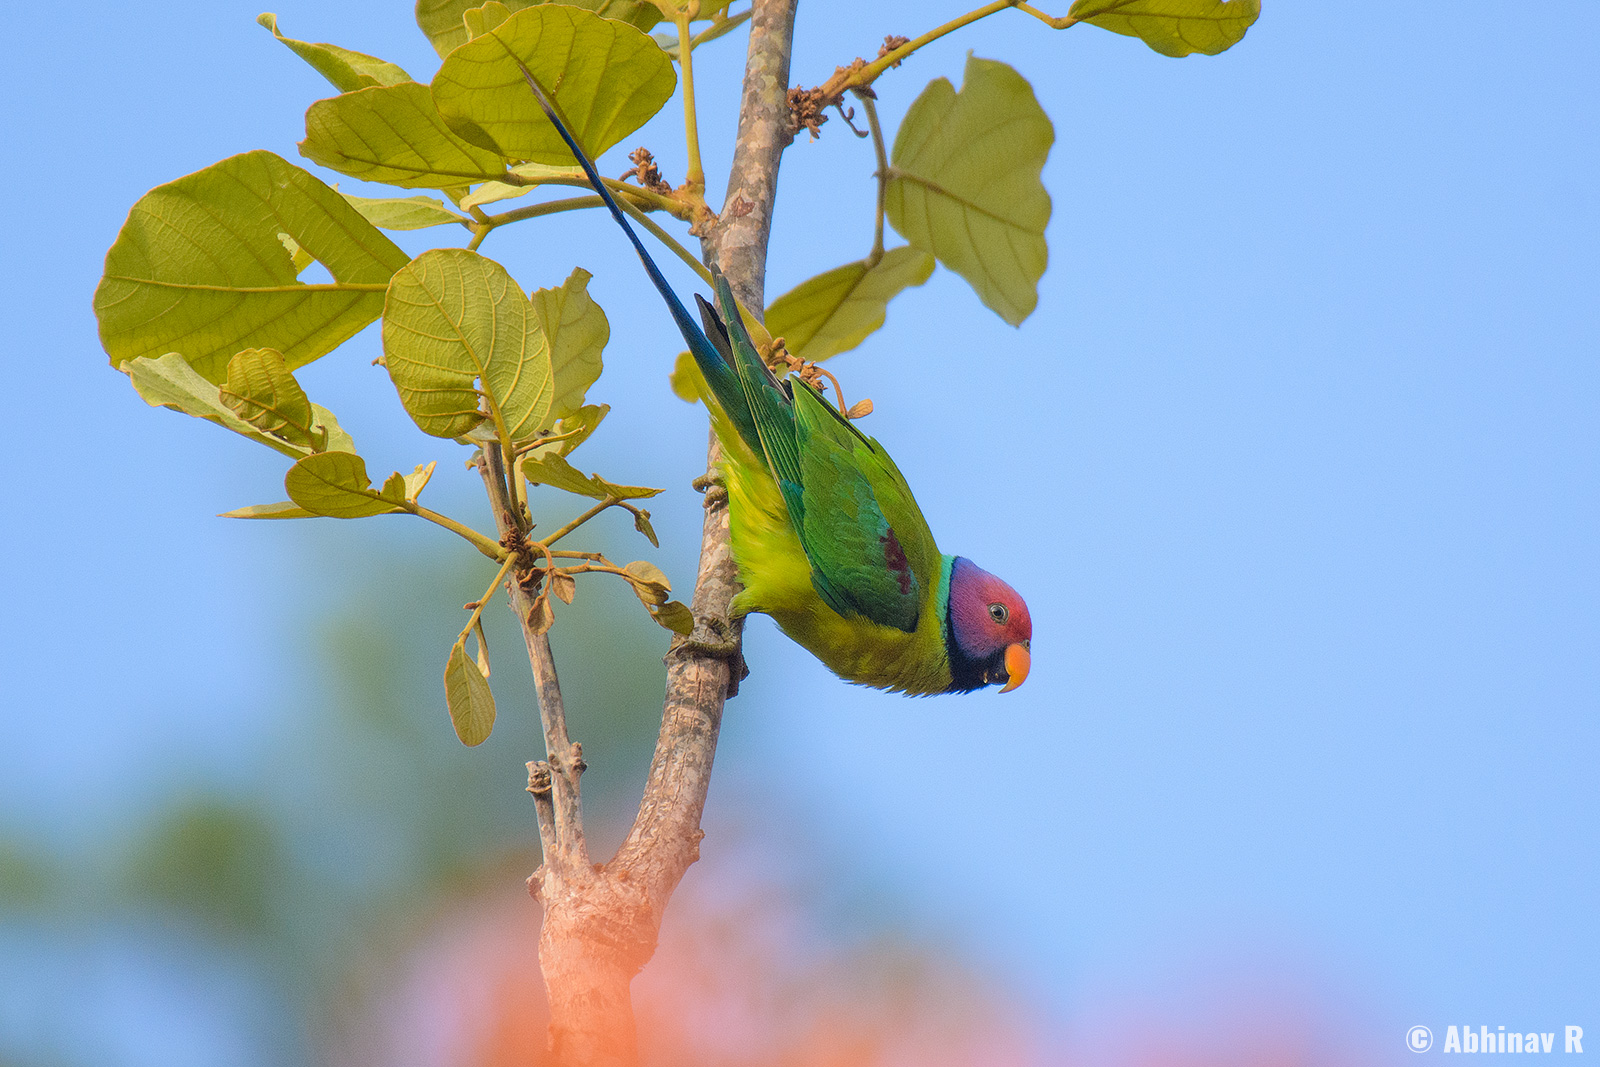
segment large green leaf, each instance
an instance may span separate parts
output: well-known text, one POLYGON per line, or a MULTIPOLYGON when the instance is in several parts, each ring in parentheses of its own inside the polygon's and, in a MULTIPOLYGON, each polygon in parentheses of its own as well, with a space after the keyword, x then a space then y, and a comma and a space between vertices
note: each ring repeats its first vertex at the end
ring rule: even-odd
POLYGON ((352 177, 409 188, 449 188, 469 185, 503 176, 507 166, 501 155, 470 144, 450 132, 437 110, 427 87, 411 81, 400 85, 374 87, 315 102, 306 113, 306 138, 298 146, 303 157, 352 177))
POLYGON ((787 350, 796 357, 815 362, 855 347, 884 324, 888 302, 907 287, 924 284, 936 264, 933 255, 907 245, 887 251, 875 265, 867 259, 839 267, 809 279, 778 298, 768 309, 764 320, 771 335, 784 337, 787 350))
POLYGON ((423 254, 394 276, 386 303, 382 333, 386 366, 407 411, 426 434, 455 439, 472 430, 496 410, 507 426, 514 421, 536 430, 548 410, 553 391, 548 360, 535 360, 524 377, 533 329, 531 303, 502 265, 470 251, 440 248, 423 254), (479 381, 488 407, 480 409, 479 381))
POLYGON ((986 305, 1014 326, 1024 320, 1037 305, 1037 282, 1048 262, 1044 233, 1052 205, 1039 177, 1054 137, 1052 126, 1026 81, 1007 64, 969 56, 960 94, 943 77, 932 82, 912 104, 895 138, 886 201, 887 218, 904 237, 968 280, 986 305))
POLYGON ((595 158, 646 122, 672 97, 677 81, 673 63, 649 36, 630 26, 568 5, 549 4, 522 10, 496 28, 450 52, 432 81, 433 98, 445 122, 463 139, 504 156, 560 166, 572 164, 572 156, 530 90, 516 62, 519 58, 553 97, 579 143, 595 158))
POLYGON ((340 194, 370 222, 383 229, 398 230, 413 230, 448 224, 468 224, 468 217, 450 209, 437 198, 422 196, 402 198, 369 198, 340 194))
POLYGON ((444 675, 444 682, 447 705, 455 731, 463 744, 474 746, 486 740, 492 731, 496 715, 496 709, 492 691, 477 662, 466 654, 464 641, 458 641, 450 650, 444 675))
POLYGON ((1069 16, 1119 34, 1139 37, 1152 49, 1164 55, 1180 58, 1196 52, 1214 56, 1239 42, 1260 15, 1260 0, 1075 0, 1068 12, 1069 16))
POLYGON ((320 73, 341 92, 348 92, 375 85, 390 85, 413 80, 404 70, 395 64, 364 54, 326 43, 310 43, 285 37, 279 30, 275 13, 262 13, 255 21, 273 33, 275 37, 320 73))
POLYGON ((312 361, 343 342, 378 316, 389 278, 408 257, 331 188, 270 152, 254 151, 225 160, 149 192, 136 203, 106 258, 105 272, 94 298, 101 340, 115 367, 139 357, 178 351, 207 379, 220 382, 231 355, 247 347, 275 348, 293 369, 312 361), (301 284, 288 248, 278 237, 284 233, 329 270, 334 284, 301 284))
MULTIPOLYGON (((469 39, 464 17, 467 10, 489 6, 481 0, 417 0, 415 7, 416 21, 442 58, 469 39)), ((641 30, 649 30, 661 20, 660 12, 646 0, 559 0, 563 3, 596 12, 608 18, 625 22, 641 30)), ((553 0, 500 0, 493 6, 500 6, 512 13, 553 0)))
POLYGON ((530 440, 582 404, 582 392, 598 372, 601 350, 610 332, 603 313, 586 294, 589 273, 578 268, 558 290, 538 290, 531 301, 500 264, 461 249, 440 249, 426 253, 396 275, 386 307, 383 335, 387 367, 407 410, 423 431, 439 437, 460 438, 488 417, 516 443, 530 440), (558 385, 567 407, 556 408, 558 385))
POLYGON ((316 515, 349 519, 405 511, 406 486, 403 476, 397 473, 390 476, 381 489, 373 489, 362 457, 349 452, 331 451, 308 456, 298 461, 285 475, 285 488, 294 505, 316 515))

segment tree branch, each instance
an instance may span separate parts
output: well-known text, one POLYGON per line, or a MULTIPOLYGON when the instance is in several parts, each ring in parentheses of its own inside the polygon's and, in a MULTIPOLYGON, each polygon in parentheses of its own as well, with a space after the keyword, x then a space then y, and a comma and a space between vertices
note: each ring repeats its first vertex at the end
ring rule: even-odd
MULTIPOLYGON (((581 881, 592 876, 583 826, 579 780, 585 766, 580 745, 570 741, 562 697, 548 637, 534 623, 534 596, 525 584, 535 562, 527 556, 517 561, 508 584, 508 598, 523 632, 538 696, 539 710, 545 740, 549 781, 549 805, 537 805, 541 819, 550 818, 551 826, 540 825, 541 841, 547 846, 543 859, 544 880, 581 881), (553 855, 547 847, 552 842, 555 847, 553 855)), ((479 466, 502 538, 517 544, 525 535, 510 496, 510 479, 521 475, 506 469, 500 449, 485 444, 479 466)))
MULTIPOLYGON (((729 619, 730 603, 739 586, 730 548, 726 495, 708 495, 693 606, 697 633, 670 653, 661 729, 639 811, 622 848, 604 867, 590 866, 583 840, 578 785, 582 749, 569 741, 548 642, 530 625, 531 596, 513 576, 510 601, 523 625, 538 688, 549 760, 529 764, 529 784, 547 850, 544 864, 529 882, 545 909, 539 952, 549 1001, 551 1059, 562 1067, 631 1067, 639 1059, 628 984, 654 952, 663 913, 674 890, 699 854, 700 829, 725 700, 736 683, 738 623, 729 619), (732 658, 711 650, 731 647, 732 658)), ((755 0, 735 155, 724 212, 701 243, 706 259, 720 264, 739 300, 749 309, 763 308, 765 261, 781 152, 788 142, 787 84, 796 0, 755 0)), ((499 461, 487 448, 484 475, 503 536, 519 530, 499 461)), ((708 473, 717 471, 722 456, 713 436, 708 452, 708 473)))
MULTIPOLYGON (((607 869, 641 886, 656 921, 687 868, 699 857, 700 828, 725 698, 736 681, 734 659, 681 649, 670 657, 663 721, 641 808, 624 844, 607 869)), ((737 142, 722 216, 703 246, 707 256, 719 263, 738 299, 749 309, 762 309, 767 247, 781 154, 788 141, 787 89, 796 0, 757 0, 754 7, 737 142)), ((729 604, 739 586, 730 548, 726 500, 708 497, 693 605, 701 644, 718 644, 739 636, 739 622, 729 619, 729 604)), ((708 474, 717 471, 722 455, 713 435, 708 452, 708 474)))

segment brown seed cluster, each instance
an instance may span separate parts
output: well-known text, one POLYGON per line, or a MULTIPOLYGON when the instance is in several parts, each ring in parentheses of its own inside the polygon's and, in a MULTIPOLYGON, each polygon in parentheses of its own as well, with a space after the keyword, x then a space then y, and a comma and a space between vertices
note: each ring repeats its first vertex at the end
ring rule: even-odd
POLYGON ((637 178, 638 182, 643 188, 662 195, 671 196, 673 191, 671 185, 664 180, 651 152, 642 146, 630 153, 629 159, 635 166, 618 177, 624 182, 631 177, 637 178))

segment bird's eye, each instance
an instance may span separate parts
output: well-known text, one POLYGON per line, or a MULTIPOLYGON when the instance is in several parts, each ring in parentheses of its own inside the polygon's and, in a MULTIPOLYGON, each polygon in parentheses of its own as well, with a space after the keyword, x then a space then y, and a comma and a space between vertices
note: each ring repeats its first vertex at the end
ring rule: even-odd
POLYGON ((1003 625, 1007 622, 1009 615, 1008 607, 1001 603, 992 603, 988 605, 988 610, 991 617, 997 624, 1003 625))

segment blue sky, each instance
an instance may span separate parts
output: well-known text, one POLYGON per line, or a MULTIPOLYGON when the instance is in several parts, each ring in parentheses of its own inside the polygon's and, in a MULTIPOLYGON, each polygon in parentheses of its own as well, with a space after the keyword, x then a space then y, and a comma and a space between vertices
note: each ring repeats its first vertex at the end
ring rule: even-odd
MULTIPOLYGON (((877 85, 890 129, 929 78, 959 79, 966 50, 1012 63, 1031 81, 1057 132, 1045 179, 1055 205, 1038 312, 1017 330, 1002 324, 947 270, 893 303, 886 329, 829 366, 878 408, 866 425, 897 457, 944 547, 1003 575, 1029 600, 1036 627, 1034 675, 1016 694, 914 701, 844 686, 760 619, 748 631, 752 679, 729 711, 708 826, 795 824, 835 874, 826 898, 842 923, 873 924, 886 914, 1011 976, 1067 1027, 1090 1033, 1101 1013, 1143 997, 1174 1004, 1222 976, 1292 974, 1352 1008, 1397 1054, 1407 1025, 1600 1026, 1600 785, 1600 566, 1600 318, 1600 76, 1589 4, 1546 4, 1534 20, 1483 3, 1402 5, 1381 14, 1272 1, 1243 44, 1220 57, 1174 61, 1089 26, 1058 34, 1008 12, 930 47, 877 85)), ((370 533, 351 524, 233 524, 216 512, 282 497, 278 458, 176 415, 147 409, 106 365, 88 306, 104 254, 132 203, 148 188, 240 151, 266 147, 296 162, 304 106, 332 91, 234 4, 86 5, 67 24, 35 7, 16 12, 4 117, 12 251, 5 259, 8 478, 0 642, 9 692, 0 755, 0 826, 92 845, 185 781, 228 779, 319 682, 301 667, 297 621, 338 605, 337 569, 370 533)), ((609 221, 586 212, 496 233, 485 246, 532 289, 586 266, 613 330, 598 396, 616 408, 588 457, 607 477, 672 487, 657 513, 669 575, 691 580, 704 416, 665 391, 676 339, 609 221)), ((768 295, 865 253, 871 242, 871 150, 835 121, 785 155, 768 295)), ((301 376, 383 470, 440 457, 439 501, 482 519, 450 445, 423 438, 398 412, 369 331, 301 376)), ((889 33, 913 34, 963 10, 960 4, 827 4, 802 4, 792 81, 812 85, 889 33)), ((400 3, 279 8, 286 34, 370 51, 427 78, 437 60, 400 3)), ((696 57, 712 194, 726 173, 742 35, 696 57)), ((680 181, 671 107, 636 138, 680 181)), ((396 544, 435 543, 389 525, 378 536, 396 544)))

